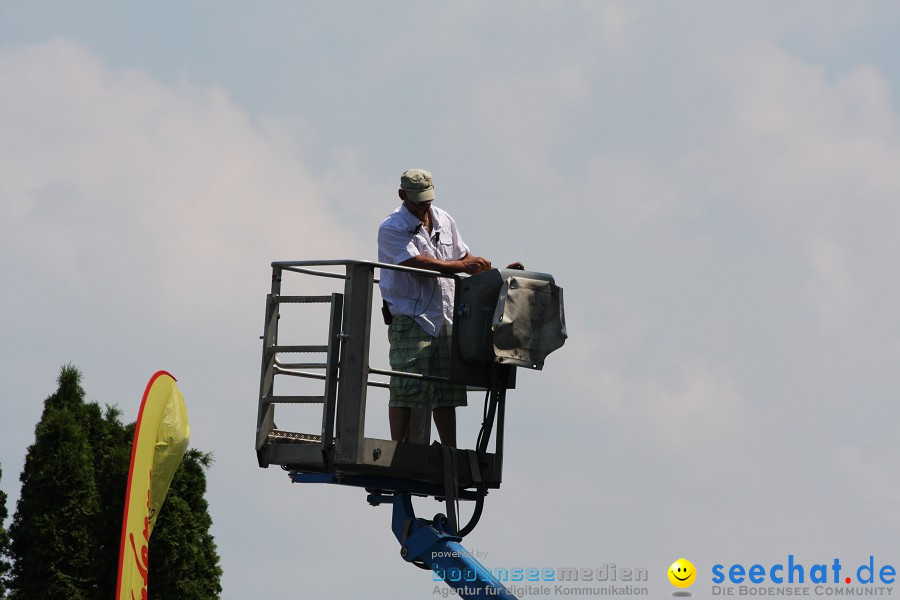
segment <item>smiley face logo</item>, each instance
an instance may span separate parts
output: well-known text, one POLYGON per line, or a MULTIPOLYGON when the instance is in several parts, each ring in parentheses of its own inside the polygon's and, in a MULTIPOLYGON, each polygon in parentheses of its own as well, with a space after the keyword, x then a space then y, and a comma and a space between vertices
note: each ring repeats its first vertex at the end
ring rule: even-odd
POLYGON ((696 577, 696 570, 693 564, 685 558, 679 558, 669 567, 668 576, 671 583, 676 587, 683 588, 689 587, 694 581, 696 577))

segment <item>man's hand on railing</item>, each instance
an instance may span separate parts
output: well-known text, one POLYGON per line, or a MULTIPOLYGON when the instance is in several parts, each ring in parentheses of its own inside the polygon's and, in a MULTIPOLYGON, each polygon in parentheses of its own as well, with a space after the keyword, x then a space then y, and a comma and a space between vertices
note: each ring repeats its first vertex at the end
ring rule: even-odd
POLYGON ((463 266, 463 272, 472 275, 480 273, 488 270, 492 267, 490 261, 482 257, 475 256, 471 254, 467 254, 462 260, 463 266))

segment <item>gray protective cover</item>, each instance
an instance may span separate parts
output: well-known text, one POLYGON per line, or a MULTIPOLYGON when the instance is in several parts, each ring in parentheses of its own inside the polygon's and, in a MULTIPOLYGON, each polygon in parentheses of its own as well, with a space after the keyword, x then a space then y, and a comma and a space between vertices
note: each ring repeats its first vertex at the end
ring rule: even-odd
POLYGON ((456 312, 454 327, 460 358, 468 362, 497 362, 541 370, 545 357, 552 351, 562 346, 567 336, 565 326, 562 289, 555 284, 551 275, 530 271, 493 269, 484 273, 463 279, 458 286, 456 312))
POLYGON ((511 276, 503 283, 492 322, 494 352, 498 362, 509 363, 519 366, 541 369, 546 356, 563 345, 567 337, 563 305, 563 290, 550 281, 511 276))

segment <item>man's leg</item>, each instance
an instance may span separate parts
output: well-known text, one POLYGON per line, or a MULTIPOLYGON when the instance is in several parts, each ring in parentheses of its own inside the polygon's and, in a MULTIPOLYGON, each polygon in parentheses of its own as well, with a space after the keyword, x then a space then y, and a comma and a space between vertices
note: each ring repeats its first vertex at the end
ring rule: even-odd
POLYGON ((434 408, 433 412, 433 418, 442 444, 451 447, 456 447, 456 420, 455 407, 434 408))
POLYGON ((410 409, 402 407, 389 407, 389 419, 392 441, 405 441, 407 437, 410 417, 410 409))
MULTIPOLYGON (((467 405, 465 385, 440 383, 435 385, 435 400, 433 416, 442 444, 453 447, 457 447, 457 425, 455 407, 467 405)), ((450 374, 451 348, 452 339, 449 327, 445 323, 436 342, 436 350, 431 361, 432 373, 438 377, 449 378, 450 374)))
MULTIPOLYGON (((432 345, 431 338, 410 316, 396 316, 389 327, 388 334, 390 346, 389 359, 392 370, 416 373, 420 373, 420 362, 426 362, 432 345)), ((422 381, 415 379, 392 376, 390 381, 389 421, 392 441, 407 441, 411 408, 422 403, 422 381)))

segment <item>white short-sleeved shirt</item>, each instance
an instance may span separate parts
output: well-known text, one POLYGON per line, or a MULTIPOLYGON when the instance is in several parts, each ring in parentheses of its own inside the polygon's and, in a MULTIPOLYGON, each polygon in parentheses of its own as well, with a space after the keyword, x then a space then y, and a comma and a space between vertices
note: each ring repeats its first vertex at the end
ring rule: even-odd
MULTIPOLYGON (((449 214, 437 207, 431 205, 432 231, 430 235, 422 222, 402 204, 383 221, 378 231, 378 260, 383 263, 398 264, 419 255, 445 260, 460 260, 470 252, 462 240, 454 221, 449 214)), ((444 323, 452 327, 455 283, 452 279, 424 277, 383 268, 380 275, 380 287, 383 299, 387 302, 393 316, 412 316, 429 335, 437 337, 444 323)))

